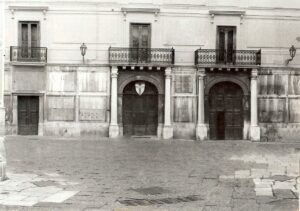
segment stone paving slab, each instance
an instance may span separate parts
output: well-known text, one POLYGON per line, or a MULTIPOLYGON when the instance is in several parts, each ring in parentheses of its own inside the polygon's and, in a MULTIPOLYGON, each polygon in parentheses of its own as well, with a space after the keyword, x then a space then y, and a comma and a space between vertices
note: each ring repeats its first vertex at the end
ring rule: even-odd
POLYGON ((8 137, 6 144, 7 149, 9 180, 0 183, 0 209, 9 210, 118 210, 134 211, 153 210, 169 211, 180 210, 192 211, 215 210, 219 211, 254 210, 262 211, 269 210, 292 210, 298 206, 296 183, 296 178, 298 174, 299 151, 294 150, 300 147, 300 143, 288 144, 271 143, 267 144, 238 141, 219 142, 213 141, 206 142, 166 140, 162 141, 134 140, 129 139, 81 140, 61 139, 42 137, 31 138, 18 137, 8 137), (124 206, 117 201, 127 199, 137 199, 144 200, 149 202, 147 206, 124 206), (203 200, 173 203, 177 197, 185 198, 192 195, 198 196, 203 200), (157 204, 153 203, 165 198, 167 203, 157 204))

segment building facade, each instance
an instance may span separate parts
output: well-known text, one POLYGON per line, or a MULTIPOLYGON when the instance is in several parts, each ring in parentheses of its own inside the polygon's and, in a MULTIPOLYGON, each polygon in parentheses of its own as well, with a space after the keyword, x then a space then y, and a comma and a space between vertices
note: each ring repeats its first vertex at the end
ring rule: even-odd
POLYGON ((240 139, 257 141, 261 140, 270 141, 280 139, 293 140, 300 136, 300 57, 292 51, 291 45, 300 48, 300 4, 298 0, 250 1, 225 0, 227 1, 187 0, 183 3, 179 0, 107 1, 86 0, 82 1, 32 1, 6 1, 6 50, 5 83, 6 134, 105 137, 132 136, 153 136, 164 139, 177 138, 204 140, 225 140, 240 139))

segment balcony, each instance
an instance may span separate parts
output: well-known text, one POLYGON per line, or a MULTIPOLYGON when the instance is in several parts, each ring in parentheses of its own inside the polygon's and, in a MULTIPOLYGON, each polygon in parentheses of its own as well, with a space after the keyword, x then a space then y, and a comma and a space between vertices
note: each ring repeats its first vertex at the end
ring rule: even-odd
POLYGON ((109 63, 111 64, 128 65, 139 65, 160 66, 166 66, 174 64, 175 52, 174 48, 169 49, 161 48, 128 48, 114 47, 110 47, 109 50, 109 63))
POLYGON ((248 66, 261 65, 261 50, 255 51, 257 50, 233 50, 229 52, 224 51, 226 50, 221 51, 217 49, 199 49, 195 51, 195 65, 206 65, 210 66, 219 65, 223 65, 244 66, 248 66))
POLYGON ((47 61, 47 48, 45 47, 27 47, 11 46, 10 49, 10 61, 16 64, 38 64, 45 64, 47 61))

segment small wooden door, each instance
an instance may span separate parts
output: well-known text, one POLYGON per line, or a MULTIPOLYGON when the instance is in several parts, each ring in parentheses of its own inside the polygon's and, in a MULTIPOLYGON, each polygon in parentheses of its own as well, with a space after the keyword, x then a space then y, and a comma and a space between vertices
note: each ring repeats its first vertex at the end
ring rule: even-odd
POLYGON ((234 61, 234 51, 236 47, 235 40, 235 35, 236 29, 235 27, 223 26, 218 26, 217 35, 217 54, 218 62, 221 63, 233 63, 234 61))
POLYGON ((23 135, 36 135, 38 134, 38 130, 39 110, 39 97, 37 96, 19 96, 18 99, 18 134, 23 135))
POLYGON ((217 84, 211 88, 209 95, 209 116, 210 138, 212 139, 217 140, 232 139, 230 140, 242 139, 243 137, 244 112, 243 111, 243 92, 241 88, 236 84, 229 82, 223 82, 217 84))
POLYGON ((130 40, 131 54, 131 58, 132 62, 140 63, 141 62, 148 62, 150 58, 151 38, 151 31, 150 24, 133 24, 133 22, 130 26, 130 40))
POLYGON ((157 135, 158 115, 158 93, 156 87, 150 83, 145 82, 145 88, 144 92, 140 95, 136 92, 135 83, 137 82, 132 82, 125 87, 123 93, 123 135, 136 135, 140 136, 147 135, 157 135))

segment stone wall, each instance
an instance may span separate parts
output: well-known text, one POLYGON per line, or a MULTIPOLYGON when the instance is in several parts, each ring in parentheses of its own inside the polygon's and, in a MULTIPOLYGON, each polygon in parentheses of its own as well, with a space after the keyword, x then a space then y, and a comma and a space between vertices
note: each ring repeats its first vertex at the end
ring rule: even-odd
POLYGON ((300 85, 300 73, 299 69, 293 68, 262 68, 259 75, 258 84, 258 116, 261 128, 262 128, 262 140, 268 141, 293 140, 299 140, 300 134, 300 85))
POLYGON ((18 96, 29 95, 39 96, 40 105, 39 118, 39 135, 70 136, 78 136, 82 135, 89 136, 107 136, 108 132, 108 126, 110 115, 110 68, 107 66, 94 67, 90 66, 47 65, 49 66, 36 68, 32 67, 18 67, 12 66, 6 70, 6 75, 8 79, 6 85, 5 105, 6 109, 6 134, 17 134, 17 128, 18 122, 17 118, 18 112, 17 110, 18 96))
POLYGON ((174 129, 174 138, 196 139, 195 138, 196 131, 195 133, 197 118, 197 102, 198 96, 197 98, 196 72, 196 68, 181 66, 183 67, 177 67, 173 69, 172 80, 172 99, 171 103, 172 103, 171 109, 173 125, 174 129))

